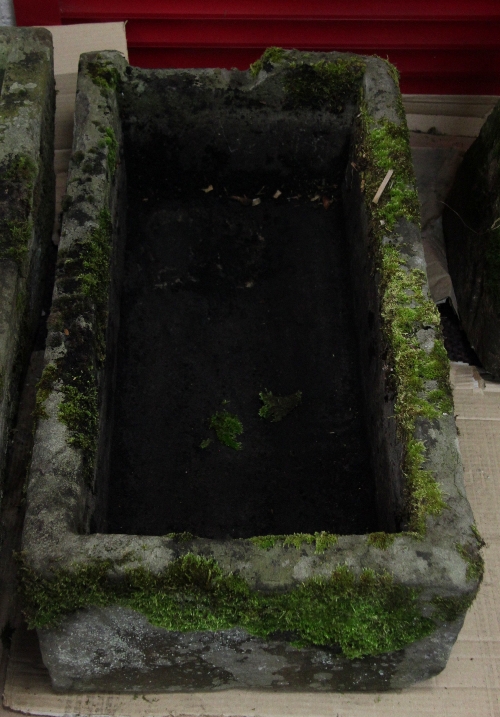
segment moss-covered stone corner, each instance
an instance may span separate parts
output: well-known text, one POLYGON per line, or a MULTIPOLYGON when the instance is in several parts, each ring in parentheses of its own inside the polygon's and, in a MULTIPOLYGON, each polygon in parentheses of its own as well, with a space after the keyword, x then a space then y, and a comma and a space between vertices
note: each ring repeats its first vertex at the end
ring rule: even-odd
POLYGON ((264 639, 277 634, 287 634, 295 646, 339 647, 344 655, 351 659, 397 650, 432 633, 436 626, 435 620, 422 615, 417 591, 394 583, 390 575, 364 570, 358 578, 345 566, 337 567, 329 577, 311 578, 288 592, 270 593, 252 590, 244 579, 233 573, 225 574, 214 560, 189 553, 176 559, 161 574, 154 574, 143 568, 129 569, 122 580, 115 579, 110 561, 98 561, 55 571, 49 580, 34 574, 21 555, 19 568, 24 612, 30 628, 54 626, 66 614, 88 606, 122 605, 144 614, 152 625, 175 631, 218 630, 240 627, 249 633, 264 639))
POLYGON ((87 64, 87 71, 93 83, 99 87, 104 95, 107 96, 112 91, 116 90, 119 86, 121 79, 120 74, 116 67, 111 63, 98 54, 96 60, 87 64))
POLYGON ((302 392, 298 391, 293 394, 285 396, 274 396, 272 392, 266 390, 259 393, 259 398, 263 404, 258 413, 260 417, 276 422, 280 421, 302 402, 302 392))
POLYGON ((431 472, 424 469, 425 457, 425 445, 414 437, 417 419, 434 420, 454 412, 449 377, 449 363, 441 336, 439 315, 435 306, 426 293, 426 277, 423 271, 409 268, 405 263, 396 245, 394 234, 398 221, 405 219, 420 226, 420 208, 415 183, 407 126, 402 106, 400 110, 400 124, 384 120, 375 121, 362 101, 359 119, 355 169, 360 173, 361 189, 365 194, 377 268, 380 273, 381 310, 384 338, 387 350, 387 381, 391 390, 395 393, 395 413, 399 437, 403 445, 404 452, 402 469, 405 477, 407 531, 422 535, 425 531, 427 516, 440 514, 446 506, 441 490, 431 472), (391 168, 394 173, 377 205, 372 201, 382 181, 391 168), (426 331, 432 348, 424 348, 418 335, 421 330, 426 331))
POLYGON ((286 67, 283 80, 286 99, 286 105, 290 108, 326 109, 334 113, 342 112, 348 99, 358 99, 362 77, 366 68, 365 62, 358 57, 340 57, 335 60, 320 60, 314 63, 303 60, 291 60, 286 67))
POLYGON ((242 450, 242 443, 235 438, 243 432, 243 427, 241 422, 237 416, 228 412, 227 410, 217 411, 210 419, 209 427, 214 430, 219 441, 225 445, 236 450, 242 450))
POLYGON ((278 545, 285 547, 293 547, 297 549, 301 549, 303 545, 315 545, 315 550, 316 554, 322 553, 327 549, 334 546, 338 541, 338 535, 323 531, 312 534, 302 533, 298 533, 287 535, 274 535, 256 536, 249 539, 256 547, 265 550, 269 550, 278 545))
POLYGON ((305 108, 314 110, 325 109, 334 113, 342 112, 347 101, 358 97, 361 81, 366 68, 364 60, 357 56, 340 56, 335 59, 321 59, 314 62, 307 53, 290 52, 278 47, 271 47, 266 49, 262 56, 249 67, 252 76, 257 77, 262 70, 271 72, 276 65, 283 66, 283 87, 285 95, 285 106, 291 109, 305 108))
POLYGON ((252 76, 257 77, 261 70, 271 71, 273 65, 282 62, 285 56, 285 49, 278 47, 268 47, 260 58, 250 65, 250 71, 252 76))
POLYGON ((33 224, 31 215, 33 208, 33 193, 38 167, 32 158, 26 155, 10 156, 0 167, 0 198, 5 198, 0 200, 0 259, 12 259, 18 266, 20 270, 23 266, 27 255, 29 242, 33 232, 33 224))
POLYGON ((367 535, 367 541, 368 545, 373 546, 381 550, 385 550, 389 548, 394 542, 396 535, 397 534, 393 534, 384 532, 375 532, 367 535))

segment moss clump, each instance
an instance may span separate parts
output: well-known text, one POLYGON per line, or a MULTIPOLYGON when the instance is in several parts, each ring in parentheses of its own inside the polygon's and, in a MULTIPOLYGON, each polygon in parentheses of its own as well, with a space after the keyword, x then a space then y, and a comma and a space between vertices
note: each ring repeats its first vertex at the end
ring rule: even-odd
POLYGON ((111 177, 113 176, 116 170, 118 154, 118 144, 114 130, 110 127, 105 127, 105 134, 104 138, 100 140, 99 145, 100 148, 107 148, 107 160, 109 172, 111 177))
POLYGON ((467 563, 466 576, 467 581, 476 581, 481 582, 484 574, 484 561, 481 555, 477 550, 477 546, 473 546, 469 544, 457 544, 456 547, 457 551, 464 561, 467 563))
POLYGON ((250 71, 252 76, 256 77, 262 69, 271 70, 273 64, 278 64, 283 61, 285 55, 285 51, 283 48, 275 47, 268 47, 259 59, 250 65, 250 71))
POLYGON ((436 619, 446 622, 451 622, 463 616, 469 608, 475 599, 476 593, 459 597, 438 597, 433 598, 432 603, 435 607, 435 611, 434 615, 436 619))
POLYGON ((286 396, 275 396, 269 391, 259 392, 259 397, 263 404, 259 411, 259 416, 268 419, 273 422, 280 421, 302 402, 302 391, 297 391, 296 393, 286 396))
POLYGON ((59 407, 58 416, 71 432, 70 443, 84 452, 84 456, 89 456, 93 465, 98 436, 98 400, 97 389, 93 375, 89 372, 81 372, 73 376, 73 384, 64 383, 62 387, 63 399, 59 407))
POLYGON ((179 543, 188 542, 194 539, 196 537, 192 533, 186 531, 178 533, 169 533, 164 536, 179 543))
POLYGON ((414 179, 407 126, 402 112, 401 124, 373 119, 362 104, 359 119, 360 124, 356 152, 362 188, 366 194, 377 265, 381 275, 381 310, 384 336, 387 348, 388 383, 396 395, 395 410, 399 437, 404 447, 403 470, 406 480, 408 529, 421 535, 425 530, 427 515, 437 515, 446 507, 441 491, 432 474, 424 469, 425 445, 413 437, 418 419, 433 420, 452 412, 453 407, 449 375, 449 361, 441 338, 439 315, 433 303, 425 293, 426 277, 422 271, 408 268, 399 251, 391 242, 391 233, 402 218, 419 225, 419 204, 414 179), (417 333, 422 329, 434 330, 433 348, 429 351, 422 348, 417 333), (394 174, 377 205, 373 204, 372 199, 389 169, 394 169, 394 174), (429 382, 434 382, 435 388, 429 388, 429 382))
POLYGON ((33 232, 33 224, 31 218, 33 199, 33 189, 37 171, 37 166, 30 156, 21 155, 10 159, 0 170, 0 196, 10 196, 9 204, 0 210, 0 259, 12 259, 21 269, 24 264, 27 254, 29 242, 33 232))
POLYGON ((395 534, 391 534, 384 532, 376 532, 368 535, 367 538, 367 543, 381 550, 385 550, 391 546, 394 542, 395 538, 395 534))
POLYGON ((287 593, 266 593, 252 590, 242 578, 234 574, 225 574, 214 560, 188 554, 175 560, 160 574, 155 575, 142 568, 127 571, 124 582, 111 581, 109 562, 105 561, 58 571, 51 580, 40 579, 25 565, 21 565, 22 588, 24 597, 24 610, 30 627, 44 627, 55 624, 65 614, 88 605, 120 604, 144 614, 152 625, 176 631, 219 630, 238 626, 259 637, 266 638, 276 633, 292 634, 296 646, 339 646, 346 657, 352 659, 396 650, 431 633, 435 628, 434 621, 421 615, 417 591, 395 584, 390 576, 366 570, 357 578, 344 566, 339 567, 328 577, 310 579, 287 593))
POLYGON ((110 62, 103 60, 99 55, 97 61, 88 63, 87 67, 87 71, 93 83, 99 87, 106 94, 110 91, 115 90, 119 85, 121 79, 118 70, 110 62))
POLYGON ((250 538, 251 543, 262 549, 268 550, 279 544, 300 549, 304 544, 309 545, 315 544, 315 552, 318 554, 323 552, 328 548, 334 546, 338 541, 337 535, 323 531, 312 534, 300 533, 285 535, 274 535, 258 536, 250 538))
POLYGON ((40 379, 36 387, 37 389, 34 413, 35 418, 48 418, 45 406, 45 402, 53 388, 53 386, 58 377, 58 370, 56 364, 48 364, 43 371, 40 379))
POLYGON ((86 237, 65 252, 60 251, 57 271, 62 274, 58 283, 59 293, 54 301, 50 320, 52 329, 63 331, 73 345, 73 350, 58 360, 44 380, 38 404, 40 411, 44 411, 43 404, 55 381, 59 380, 62 397, 58 411, 58 418, 70 431, 69 444, 82 451, 83 469, 88 483, 92 484, 99 429, 99 402, 97 373, 105 357, 105 336, 107 325, 110 276, 109 269, 112 240, 111 221, 108 209, 102 209, 97 224, 86 237))
POLYGON ((345 102, 358 93, 361 80, 366 67, 365 63, 357 57, 341 57, 334 61, 321 60, 312 64, 302 61, 291 61, 284 74, 284 87, 287 105, 292 108, 328 109, 332 112, 343 112, 345 102))
POLYGON ((237 450, 241 450, 242 446, 241 442, 236 441, 236 437, 243 432, 243 426, 237 416, 232 414, 225 410, 216 413, 210 418, 210 428, 215 430, 218 440, 227 446, 237 450))
POLYGON ((8 220, 0 223, 0 259, 12 259, 20 268, 24 264, 27 254, 29 242, 33 231, 33 223, 29 220, 8 220))
POLYGON ((93 229, 88 238, 80 244, 82 270, 78 277, 82 294, 90 299, 94 305, 95 319, 95 338, 100 360, 104 360, 105 346, 105 333, 107 324, 110 277, 110 260, 112 244, 112 227, 110 214, 107 209, 102 209, 99 215, 97 226, 93 229))

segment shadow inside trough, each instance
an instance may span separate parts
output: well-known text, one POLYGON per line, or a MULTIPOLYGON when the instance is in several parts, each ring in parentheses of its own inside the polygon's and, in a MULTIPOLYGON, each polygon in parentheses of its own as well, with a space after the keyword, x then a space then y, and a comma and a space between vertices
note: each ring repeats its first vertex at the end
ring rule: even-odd
MULTIPOLYGON (((215 190, 184 201, 181 192, 172 191, 160 198, 151 188, 129 185, 128 227, 115 400, 115 426, 112 446, 108 525, 109 532, 156 535, 186 531, 202 537, 217 538, 301 532, 367 533, 376 529, 374 487, 365 428, 350 292, 341 199, 338 189, 327 211, 321 200, 271 196, 279 186, 264 187, 261 204, 250 207, 215 190), (209 426, 210 416, 225 409, 239 417, 244 428, 239 452, 220 443, 209 426), (261 418, 259 392, 267 390, 279 396, 302 391, 302 403, 278 423, 261 418), (199 446, 208 438, 213 439, 205 449, 199 446)), ((249 186, 248 196, 260 189, 249 186)))

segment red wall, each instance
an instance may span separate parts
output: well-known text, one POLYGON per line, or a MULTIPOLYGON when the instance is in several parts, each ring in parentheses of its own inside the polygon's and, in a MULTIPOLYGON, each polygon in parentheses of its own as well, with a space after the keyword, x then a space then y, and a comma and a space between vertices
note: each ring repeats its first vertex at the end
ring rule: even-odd
POLYGON ((342 0, 170 0, 14 0, 18 25, 83 23, 127 20, 127 36, 131 64, 147 67, 237 67, 244 70, 270 45, 309 50, 342 50, 387 57, 400 69, 402 91, 408 93, 467 94, 500 94, 500 0, 342 0))

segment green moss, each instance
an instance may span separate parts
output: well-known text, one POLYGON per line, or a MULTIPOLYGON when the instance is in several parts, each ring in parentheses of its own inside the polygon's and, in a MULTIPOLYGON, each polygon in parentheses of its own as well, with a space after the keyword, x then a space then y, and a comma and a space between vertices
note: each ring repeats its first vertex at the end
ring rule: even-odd
POLYGON ((116 170, 118 153, 118 143, 114 131, 110 126, 105 129, 105 137, 99 141, 99 148, 107 148, 107 160, 109 172, 111 177, 113 176, 116 170))
POLYGON ((285 54, 285 50, 278 47, 268 47, 259 59, 250 65, 250 71, 252 76, 256 77, 262 69, 267 69, 266 65, 278 64, 283 61, 285 54))
POLYGON ((196 537, 192 533, 185 531, 186 532, 174 533, 168 533, 165 537, 169 538, 179 543, 188 542, 194 539, 196 537))
POLYGON ((109 266, 112 236, 110 214, 106 208, 100 212, 98 223, 90 233, 67 252, 61 251, 58 260, 59 271, 63 268, 63 278, 59 279, 59 290, 63 289, 54 301, 50 319, 52 330, 64 331, 77 348, 57 361, 43 378, 37 402, 37 415, 46 416, 43 404, 55 381, 59 379, 62 397, 58 411, 58 418, 69 430, 69 444, 82 451, 83 469, 88 483, 92 485, 99 428, 99 405, 97 373, 105 358, 105 337, 107 325, 109 288, 109 266), (64 294, 65 281, 71 289, 70 293, 64 294), (82 316, 85 320, 85 326, 81 326, 77 321, 82 316))
POLYGON ((11 157, 0 169, 0 194, 11 196, 7 209, 0 222, 0 259, 12 259, 21 269, 24 264, 27 254, 29 242, 33 232, 33 225, 31 217, 33 198, 33 189, 38 167, 33 160, 27 155, 11 157))
POLYGON ((390 547, 393 543, 395 539, 396 535, 384 532, 376 532, 368 535, 367 540, 368 544, 382 550, 385 550, 390 547))
POLYGON ((302 391, 297 391, 296 393, 286 396, 275 396, 269 391, 259 392, 259 397, 263 404, 259 411, 259 416, 274 422, 280 421, 302 402, 302 391))
POLYGON ((64 383, 62 387, 63 401, 59 404, 58 418, 67 426, 71 434, 69 443, 82 450, 85 456, 89 455, 92 465, 97 444, 98 432, 98 402, 97 389, 94 377, 90 372, 81 371, 72 377, 74 384, 64 383))
POLYGON ((104 360, 105 350, 105 335, 107 323, 110 276, 110 260, 112 245, 112 227, 110 214, 107 209, 102 209, 99 215, 97 227, 93 229, 88 238, 80 244, 80 259, 82 263, 82 270, 78 277, 82 294, 90 299, 94 305, 95 319, 95 337, 99 360, 104 360))
POLYGON ((402 113, 400 125, 387 121, 377 121, 369 116, 366 107, 362 105, 359 120, 360 124, 356 154, 361 176, 361 186, 365 193, 376 257, 376 263, 381 275, 381 310, 384 336, 387 348, 388 381, 396 395, 395 410, 399 437, 404 447, 403 470, 406 481, 408 528, 412 532, 424 534, 427 515, 437 515, 446 507, 441 491, 430 471, 424 469, 425 447, 414 435, 417 419, 435 420, 453 411, 451 388, 449 384, 449 361, 441 338, 439 313, 425 292, 426 278, 422 270, 408 269, 397 247, 391 244, 391 233, 402 218, 419 225, 419 204, 414 179, 407 126, 402 113), (428 351, 421 347, 417 334, 423 328, 434 330, 435 337, 432 350, 428 351), (394 169, 394 174, 377 205, 373 204, 372 199, 389 169, 394 169))
POLYGON ((312 534, 300 533, 285 535, 269 535, 252 537, 250 540, 253 544, 262 549, 268 550, 279 544, 300 549, 304 544, 315 545, 315 552, 318 554, 323 552, 328 548, 334 546, 338 541, 337 535, 323 531, 312 534))
POLYGON ((464 615, 475 599, 476 593, 459 597, 438 597, 433 598, 432 603, 435 608, 434 618, 444 622, 452 622, 464 615))
POLYGON ((120 75, 117 69, 109 62, 98 57, 98 60, 94 62, 89 62, 87 66, 87 71, 93 83, 102 89, 105 94, 117 88, 120 82, 120 75))
POLYGON ((45 406, 45 402, 53 388, 53 386, 58 376, 58 370, 56 364, 48 364, 43 371, 40 379, 36 386, 37 392, 34 413, 35 418, 48 418, 45 406))
POLYGON ((11 259, 20 267, 22 267, 26 258, 30 239, 33 231, 33 225, 30 219, 24 220, 18 220, 14 219, 5 221, 0 224, 0 259, 11 259))
POLYGON ((356 57, 340 57, 334 61, 321 60, 313 64, 302 61, 291 61, 285 71, 283 80, 287 106, 293 108, 327 109, 332 112, 341 112, 347 100, 357 95, 366 66, 364 62, 356 57))
POLYGON ((484 574, 484 561, 480 553, 478 552, 477 545, 473 546, 469 544, 457 544, 456 547, 457 551, 464 561, 467 563, 466 576, 467 581, 477 581, 481 582, 484 574))
POLYGON ((25 613, 30 627, 42 627, 55 624, 62 615, 88 605, 121 604, 144 614, 152 625, 176 631, 219 630, 238 626, 263 639, 280 632, 291 635, 296 645, 339 646, 345 656, 351 659, 396 650, 431 633, 435 628, 434 621, 421 615, 417 591, 395 584, 390 576, 365 570, 358 579, 344 566, 339 567, 328 577, 310 579, 288 592, 268 593, 252 590, 239 575, 225 574, 214 560, 188 554, 173 561, 162 574, 155 575, 142 568, 127 571, 125 581, 120 583, 111 579, 109 562, 104 561, 56 572, 51 581, 38 578, 22 563, 21 570, 25 613))
POLYGON ((80 150, 75 151, 72 156, 72 160, 78 167, 84 159, 85 156, 84 153, 80 150))
POLYGON ((204 449, 208 447, 211 443, 212 442, 210 438, 206 439, 204 439, 200 444, 200 448, 204 449))
POLYGON ((243 432, 243 427, 238 417, 225 410, 216 413, 210 418, 210 428, 215 430, 218 440, 227 446, 237 450, 241 450, 242 446, 241 442, 236 441, 236 437, 243 432))
POLYGON ((485 546, 485 542, 479 532, 476 525, 473 523, 470 527, 471 532, 477 543, 479 549, 485 546))

